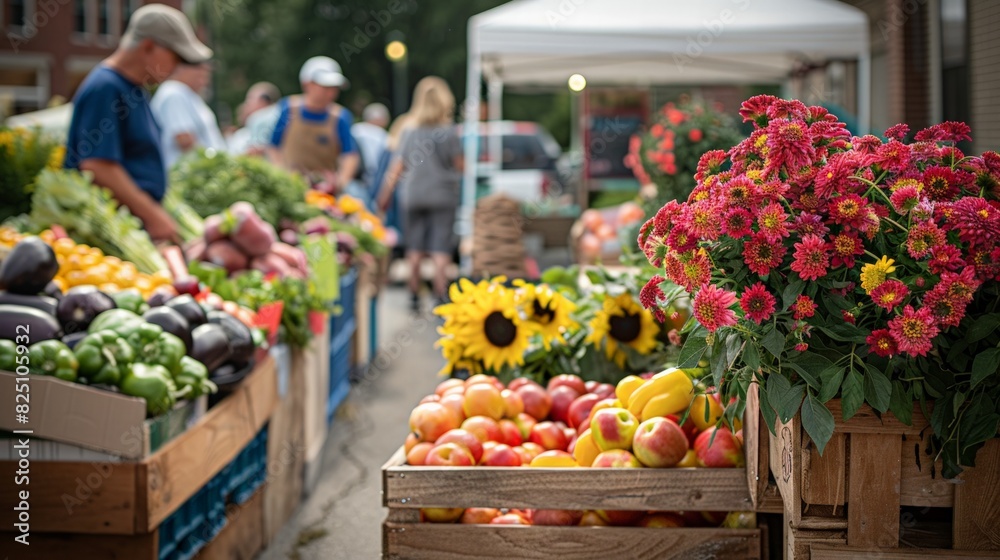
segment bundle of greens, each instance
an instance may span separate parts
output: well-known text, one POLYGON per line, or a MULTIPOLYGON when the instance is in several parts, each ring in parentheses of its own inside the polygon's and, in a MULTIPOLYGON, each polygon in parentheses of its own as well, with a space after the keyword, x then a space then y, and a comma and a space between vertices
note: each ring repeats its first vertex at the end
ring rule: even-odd
POLYGON ((188 242, 201 237, 204 233, 204 221, 192 207, 185 203, 179 192, 179 189, 173 188, 169 188, 163 200, 163 206, 174 219, 177 225, 179 234, 185 242, 188 242))
POLYGON ((262 159, 244 156, 231 156, 224 153, 202 150, 195 155, 181 160, 172 170, 170 179, 171 189, 200 216, 204 217, 220 213, 237 201, 249 201, 264 220, 280 229, 283 222, 301 223, 320 212, 306 204, 304 196, 309 187, 300 177, 279 168, 262 159))
POLYGON ((61 226, 74 241, 100 249, 106 254, 134 263, 141 272, 149 274, 168 270, 167 265, 140 222, 124 206, 120 207, 110 192, 91 183, 90 178, 75 171, 61 171, 43 170, 36 178, 31 212, 27 218, 25 229, 36 233, 56 225, 61 226))

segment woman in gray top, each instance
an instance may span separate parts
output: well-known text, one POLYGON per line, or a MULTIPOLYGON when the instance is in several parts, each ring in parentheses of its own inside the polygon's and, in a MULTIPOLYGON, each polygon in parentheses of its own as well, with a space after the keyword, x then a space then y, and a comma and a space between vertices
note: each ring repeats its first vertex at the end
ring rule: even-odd
POLYGON ((447 293, 446 269, 450 262, 454 243, 454 224, 458 206, 463 164, 461 144, 453 125, 455 99, 446 82, 439 77, 429 76, 422 79, 415 88, 412 107, 409 113, 409 127, 403 134, 394 162, 387 175, 385 184, 380 193, 380 205, 385 209, 397 183, 401 183, 400 199, 403 217, 403 236, 407 251, 407 258, 411 271, 409 281, 412 311, 419 311, 420 264, 428 254, 434 262, 433 290, 438 303, 446 301, 447 293))

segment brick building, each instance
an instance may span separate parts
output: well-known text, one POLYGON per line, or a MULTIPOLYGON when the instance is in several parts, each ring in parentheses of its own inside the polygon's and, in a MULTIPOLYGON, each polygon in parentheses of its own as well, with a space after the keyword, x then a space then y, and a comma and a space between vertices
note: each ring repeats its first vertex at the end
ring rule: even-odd
MULTIPOLYGON (((55 95, 69 99, 88 72, 101 60, 114 50, 132 12, 140 6, 151 2, 144 0, 1 0, 0 5, 0 27, 5 38, 0 43, 0 114, 14 114, 44 108, 55 95)), ((183 0, 161 0, 158 2, 180 8, 183 0)))

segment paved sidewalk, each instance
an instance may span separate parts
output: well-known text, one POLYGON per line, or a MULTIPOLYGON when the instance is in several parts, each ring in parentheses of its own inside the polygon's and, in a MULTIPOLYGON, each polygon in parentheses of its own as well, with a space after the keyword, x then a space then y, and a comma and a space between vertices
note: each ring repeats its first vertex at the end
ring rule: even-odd
POLYGON ((390 288, 379 297, 379 356, 366 377, 354 388, 334 419, 324 452, 322 471, 315 491, 306 499, 269 548, 259 555, 258 560, 356 560, 381 558, 381 525, 385 515, 381 502, 381 466, 403 442, 408 430, 408 414, 424 395, 431 393, 439 380, 436 374, 443 364, 439 351, 433 348, 439 321, 430 314, 415 316, 408 314, 408 295, 403 288, 390 288))

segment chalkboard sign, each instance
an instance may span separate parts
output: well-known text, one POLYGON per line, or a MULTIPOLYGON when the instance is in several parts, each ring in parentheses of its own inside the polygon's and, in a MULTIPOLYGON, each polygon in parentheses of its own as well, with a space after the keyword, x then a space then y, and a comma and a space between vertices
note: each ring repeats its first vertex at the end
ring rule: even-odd
POLYGON ((624 159, 628 152, 630 138, 644 127, 648 114, 648 92, 631 90, 588 90, 585 96, 584 112, 585 120, 584 134, 586 161, 586 177, 590 179, 633 178, 632 172, 624 163, 624 159))

